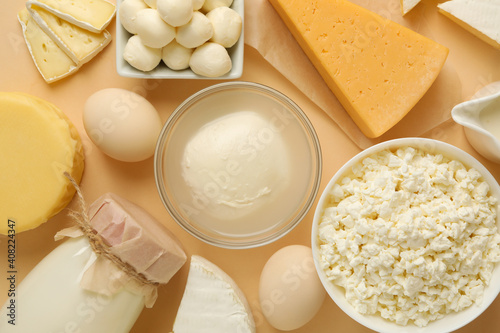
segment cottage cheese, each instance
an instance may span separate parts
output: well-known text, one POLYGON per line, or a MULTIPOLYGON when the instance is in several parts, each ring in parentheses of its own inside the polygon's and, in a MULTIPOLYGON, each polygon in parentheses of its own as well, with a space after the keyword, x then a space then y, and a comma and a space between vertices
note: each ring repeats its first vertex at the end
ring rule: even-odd
POLYGON ((496 225, 497 201, 490 193, 489 186, 478 171, 472 168, 468 169, 461 162, 408 147, 393 151, 386 150, 366 158, 332 188, 319 225, 320 262, 328 278, 335 284, 345 289, 345 295, 350 304, 361 314, 377 314, 400 325, 411 323, 421 327, 454 311, 460 311, 482 300, 484 289, 489 283, 494 265, 500 260, 500 237, 496 225))

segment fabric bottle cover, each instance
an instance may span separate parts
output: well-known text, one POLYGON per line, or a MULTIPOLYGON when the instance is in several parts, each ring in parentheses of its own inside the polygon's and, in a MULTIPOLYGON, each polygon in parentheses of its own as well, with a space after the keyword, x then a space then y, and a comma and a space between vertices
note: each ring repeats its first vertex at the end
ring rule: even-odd
POLYGON ((60 231, 55 235, 56 240, 66 237, 76 237, 87 236, 94 250, 93 256, 89 259, 80 283, 81 288, 108 296, 112 295, 124 287, 133 292, 145 295, 145 307, 152 307, 157 297, 157 286, 168 282, 186 261, 187 257, 178 239, 165 227, 142 208, 127 200, 112 193, 106 193, 90 205, 87 213, 79 214, 78 225, 60 231))

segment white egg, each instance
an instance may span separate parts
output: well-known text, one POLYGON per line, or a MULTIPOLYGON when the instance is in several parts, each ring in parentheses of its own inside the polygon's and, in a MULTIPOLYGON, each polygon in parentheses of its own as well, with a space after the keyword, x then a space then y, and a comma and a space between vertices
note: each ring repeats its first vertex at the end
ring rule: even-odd
POLYGON ((267 320, 274 328, 285 331, 293 330, 303 326, 313 318, 322 306, 326 293, 317 274, 315 267, 311 248, 301 245, 290 245, 279 250, 271 256, 263 268, 260 279, 259 294, 261 309, 267 320))
POLYGON ((161 48, 153 48, 146 46, 138 35, 135 35, 129 38, 124 48, 123 54, 123 58, 133 67, 142 71, 149 71, 154 69, 161 61, 161 48))
POLYGON ((176 29, 164 21, 160 16, 157 10, 150 8, 149 8, 138 11, 136 15, 136 25, 137 35, 139 35, 143 44, 152 48, 162 48, 173 40, 176 34, 176 29))
POLYGON ((210 42, 208 42, 195 49, 190 59, 189 64, 193 72, 199 75, 210 77, 216 77, 221 76, 229 72, 232 67, 232 61, 226 49, 221 44, 210 42))
POLYGON ((151 103, 141 96, 128 90, 116 88, 108 88, 96 92, 89 96, 84 106, 83 117, 84 127, 89 137, 102 152, 115 159, 127 162, 134 162, 141 161, 153 156, 157 139, 162 127, 162 122, 157 111, 151 103))

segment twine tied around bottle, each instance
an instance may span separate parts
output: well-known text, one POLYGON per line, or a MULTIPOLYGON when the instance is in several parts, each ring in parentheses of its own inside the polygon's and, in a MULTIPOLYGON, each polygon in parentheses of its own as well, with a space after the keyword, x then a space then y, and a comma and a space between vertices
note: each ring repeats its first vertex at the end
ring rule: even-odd
POLYGON ((122 260, 111 252, 110 248, 103 239, 93 228, 91 224, 90 219, 87 213, 87 206, 82 192, 78 184, 69 173, 65 172, 64 174, 75 188, 79 203, 79 210, 70 210, 68 214, 73 220, 82 232, 88 239, 90 245, 95 254, 99 256, 103 256, 114 264, 128 276, 136 280, 139 284, 156 287, 160 284, 150 280, 132 266, 122 260))

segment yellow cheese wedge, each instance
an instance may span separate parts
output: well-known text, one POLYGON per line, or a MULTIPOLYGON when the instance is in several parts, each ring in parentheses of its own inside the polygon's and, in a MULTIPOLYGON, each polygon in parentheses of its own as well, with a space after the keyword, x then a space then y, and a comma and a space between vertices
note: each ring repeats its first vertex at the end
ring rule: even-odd
POLYGON ((62 210, 70 201, 75 193, 75 189, 63 173, 68 172, 76 181, 80 182, 84 167, 84 158, 81 140, 76 129, 66 116, 53 104, 33 96, 21 93, 11 92, 0 92, 0 214, 0 234, 7 234, 9 229, 7 223, 8 219, 14 221, 16 233, 35 228, 62 210))
POLYGON ((33 19, 26 8, 25 8, 18 13, 18 18, 22 28, 24 37, 30 53, 39 72, 47 83, 51 83, 59 80, 72 74, 78 70, 79 66, 63 51, 57 45, 38 25, 33 19))
POLYGON ((453 21, 485 42, 497 49, 500 49, 500 0, 454 0, 438 4, 439 12, 453 21))
POLYGON ((28 9, 33 18, 44 32, 77 64, 81 65, 89 61, 108 45, 112 38, 110 33, 105 29, 100 33, 91 32, 61 19, 48 11, 32 4, 28 9))
POLYGON ((445 62, 448 52, 447 48, 411 30, 352 3, 342 0, 269 0, 273 5, 318 71, 363 133, 368 137, 373 138, 380 136, 402 119, 422 97, 433 83, 445 62))
POLYGON ((27 8, 28 7, 35 5, 43 8, 64 20, 87 30, 98 33, 104 30, 112 20, 116 12, 116 6, 113 4, 105 0, 31 0, 26 3, 27 8))

